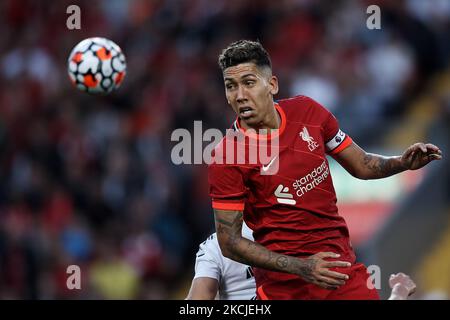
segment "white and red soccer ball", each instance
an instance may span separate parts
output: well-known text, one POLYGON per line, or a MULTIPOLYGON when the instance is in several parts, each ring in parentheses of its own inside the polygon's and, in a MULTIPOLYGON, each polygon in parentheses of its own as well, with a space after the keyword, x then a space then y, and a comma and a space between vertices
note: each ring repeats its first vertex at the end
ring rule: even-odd
POLYGON ((105 38, 96 37, 85 39, 76 45, 70 54, 68 61, 68 74, 73 84, 82 91, 95 94, 107 94, 119 88, 124 79, 126 72, 126 59, 119 46, 112 41, 105 38))

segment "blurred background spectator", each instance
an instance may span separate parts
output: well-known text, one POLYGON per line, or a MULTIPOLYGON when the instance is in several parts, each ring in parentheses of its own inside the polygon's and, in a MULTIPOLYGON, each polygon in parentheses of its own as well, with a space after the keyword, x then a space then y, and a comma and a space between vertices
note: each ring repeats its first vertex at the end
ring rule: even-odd
MULTIPOLYGON (((448 159, 450 28, 450 2, 446 0, 358 1, 267 0, 255 1, 229 0, 113 0, 85 1, 5 0, 0 2, 0 205, 0 299, 155 299, 184 298, 192 275, 194 257, 198 244, 214 229, 204 165, 174 165, 171 161, 171 132, 179 127, 192 131, 194 120, 203 120, 203 130, 210 128, 228 129, 234 117, 226 102, 217 57, 223 47, 238 39, 259 39, 272 56, 274 73, 279 77, 281 90, 277 98, 301 94, 310 96, 334 111, 344 130, 369 151, 389 150, 396 154, 419 139, 437 143, 448 159), (127 75, 121 90, 107 97, 94 97, 72 88, 66 72, 66 61, 71 50, 80 40, 93 36, 107 37, 119 44, 127 57, 127 75), (366 7, 378 3, 382 14, 382 30, 366 29, 366 7), (68 290, 66 268, 72 264, 80 265, 82 272, 82 290, 68 290), (66 9, 71 3, 81 7, 81 30, 68 30, 66 9)), ((450 297, 450 283, 436 287, 425 258, 408 267, 420 269, 424 297, 450 297)), ((449 222, 448 170, 437 174, 444 184, 444 197, 428 210, 445 212, 440 221, 449 222)), ((360 242, 362 257, 369 262, 378 263, 369 245, 384 228, 380 226, 360 242)), ((406 190, 405 197, 389 197, 389 207, 377 207, 373 214, 380 217, 383 211, 401 217, 397 204, 405 201, 414 190, 406 190)), ((439 229, 440 239, 422 238, 429 245, 423 250, 443 244, 444 252, 450 252, 450 244, 445 236, 450 230, 439 229)), ((407 183, 384 190, 387 194, 396 195, 407 183)), ((357 232, 365 212, 360 212, 358 223, 351 225, 350 232, 357 232)), ((441 271, 450 274, 450 257, 446 257, 441 271)), ((403 257, 401 249, 389 254, 403 257)), ((424 213, 421 219, 435 219, 424 213)))

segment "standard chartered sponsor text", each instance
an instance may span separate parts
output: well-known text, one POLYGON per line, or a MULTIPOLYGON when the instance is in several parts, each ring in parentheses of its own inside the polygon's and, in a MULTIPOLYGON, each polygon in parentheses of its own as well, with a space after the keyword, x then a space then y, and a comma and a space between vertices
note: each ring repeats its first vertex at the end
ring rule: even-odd
POLYGON ((303 196, 306 193, 314 188, 325 180, 328 176, 330 172, 326 160, 324 160, 321 165, 313 169, 310 173, 298 179, 296 179, 292 186, 296 191, 296 195, 299 197, 303 196))

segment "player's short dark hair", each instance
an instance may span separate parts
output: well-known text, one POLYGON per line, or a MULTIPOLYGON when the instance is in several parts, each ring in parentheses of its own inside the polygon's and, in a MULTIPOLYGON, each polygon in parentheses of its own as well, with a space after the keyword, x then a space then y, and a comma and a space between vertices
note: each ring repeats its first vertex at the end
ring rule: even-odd
POLYGON ((243 63, 254 62, 258 67, 266 66, 271 68, 271 61, 269 55, 260 42, 247 40, 240 40, 230 44, 227 48, 225 48, 219 56, 218 62, 220 67, 223 71, 228 68, 243 63))

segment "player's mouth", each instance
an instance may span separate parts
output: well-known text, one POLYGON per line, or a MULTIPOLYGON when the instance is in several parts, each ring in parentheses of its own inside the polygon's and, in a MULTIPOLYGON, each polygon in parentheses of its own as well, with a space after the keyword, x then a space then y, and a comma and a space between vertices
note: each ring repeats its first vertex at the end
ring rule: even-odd
POLYGON ((251 108, 246 106, 244 107, 240 107, 239 109, 239 113, 242 119, 243 118, 248 118, 252 116, 254 112, 255 111, 251 108))

